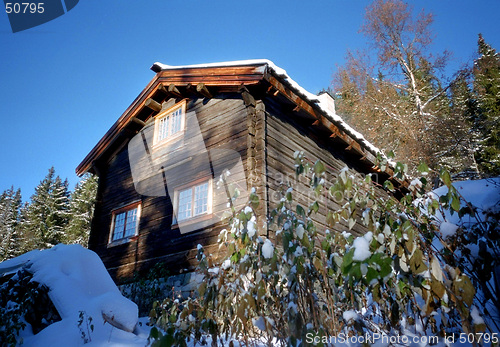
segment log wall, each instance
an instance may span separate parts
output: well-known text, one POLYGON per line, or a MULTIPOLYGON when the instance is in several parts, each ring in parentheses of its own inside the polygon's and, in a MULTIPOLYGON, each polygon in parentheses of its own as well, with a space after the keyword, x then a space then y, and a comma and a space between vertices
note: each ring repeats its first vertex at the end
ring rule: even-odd
MULTIPOLYGON (((173 177, 189 175, 195 179, 209 175, 215 178, 213 182, 214 202, 212 219, 203 221, 194 226, 194 231, 182 234, 177 226, 172 226, 173 216, 173 197, 152 197, 140 195, 135 190, 131 172, 127 146, 125 145, 106 162, 100 164, 100 179, 98 197, 89 244, 89 248, 97 252, 114 278, 118 280, 129 278, 136 272, 144 272, 159 261, 165 262, 172 274, 194 267, 198 244, 211 245, 217 244, 217 238, 222 227, 220 220, 221 211, 226 208, 227 201, 224 189, 217 190, 216 185, 221 169, 227 166, 232 167, 239 157, 246 163, 248 130, 246 121, 247 113, 245 104, 237 93, 218 98, 190 100, 187 106, 187 112, 195 112, 205 144, 212 164, 208 172, 196 172, 196 158, 182 168, 192 168, 193 172, 176 172, 173 177), (122 244, 109 244, 112 219, 112 211, 135 201, 140 201, 142 210, 139 225, 139 235, 122 244)), ((243 172, 230 172, 234 183, 246 186, 243 172)), ((216 253, 218 248, 213 246, 207 249, 216 253)), ((167 191, 174 191, 167 181, 167 191)))

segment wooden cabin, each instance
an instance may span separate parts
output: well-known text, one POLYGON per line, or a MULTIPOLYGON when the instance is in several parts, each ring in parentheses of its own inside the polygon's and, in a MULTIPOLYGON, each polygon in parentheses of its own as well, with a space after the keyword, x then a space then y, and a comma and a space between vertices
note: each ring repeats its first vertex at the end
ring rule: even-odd
MULTIPOLYGON (((258 211, 260 223, 281 197, 282 190, 291 184, 300 200, 305 201, 309 190, 306 180, 295 181, 294 153, 301 150, 313 162, 319 158, 326 164, 329 174, 335 176, 345 167, 362 174, 377 172, 374 166, 377 150, 335 114, 334 101, 327 93, 319 96, 308 93, 289 77, 286 72, 267 60, 246 61, 186 66, 171 66, 155 63, 151 68, 156 75, 75 170, 79 176, 89 171, 99 176, 98 197, 88 246, 98 254, 113 277, 118 280, 129 278, 136 272, 144 272, 158 262, 164 262, 172 273, 194 268, 198 243, 211 252, 218 252, 217 238, 224 225, 220 218, 232 203, 238 208, 244 206, 250 190, 254 189, 260 200, 258 211), (240 191, 239 198, 229 201, 236 188, 240 191)), ((388 179, 392 173, 378 171, 379 179, 388 179)), ((320 210, 317 223, 325 223, 320 210)))

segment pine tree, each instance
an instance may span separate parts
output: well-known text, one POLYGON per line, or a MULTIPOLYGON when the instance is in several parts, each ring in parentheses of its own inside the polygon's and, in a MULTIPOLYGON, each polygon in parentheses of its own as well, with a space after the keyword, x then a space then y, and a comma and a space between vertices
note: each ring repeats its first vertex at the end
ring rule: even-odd
POLYGON ((20 189, 14 190, 14 186, 4 191, 0 196, 0 261, 17 256, 20 249, 20 239, 18 226, 21 201, 21 194, 20 189))
POLYGON ((28 250, 36 248, 47 248, 57 244, 64 240, 64 231, 68 222, 69 216, 69 199, 68 184, 67 180, 62 180, 59 176, 55 176, 55 171, 52 166, 46 176, 35 189, 35 193, 31 198, 30 202, 23 207, 22 214, 22 230, 26 246, 28 250))
POLYGON ((71 196, 70 203, 70 217, 65 234, 65 243, 77 243, 87 247, 93 213, 95 204, 98 181, 97 176, 89 175, 85 175, 82 179, 76 186, 71 196))
POLYGON ((477 142, 480 135, 473 127, 473 118, 476 113, 477 106, 472 91, 472 75, 469 68, 465 68, 458 76, 450 88, 448 96, 449 98, 449 110, 441 119, 442 123, 440 130, 442 133, 440 144, 440 151, 436 154, 441 165, 449 171, 454 174, 454 179, 472 179, 480 177, 478 166, 474 155, 477 142))
POLYGON ((500 57, 496 51, 488 44, 487 44, 480 33, 478 43, 478 48, 479 58, 475 61, 473 70, 474 78, 474 94, 477 104, 477 112, 474 118, 475 127, 482 137, 480 141, 475 155, 481 172, 487 176, 491 176, 500 175, 500 57))

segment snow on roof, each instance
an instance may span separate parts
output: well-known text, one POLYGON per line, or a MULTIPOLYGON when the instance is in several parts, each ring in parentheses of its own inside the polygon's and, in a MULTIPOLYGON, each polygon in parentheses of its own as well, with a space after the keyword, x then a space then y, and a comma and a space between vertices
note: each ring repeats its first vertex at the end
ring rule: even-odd
MULTIPOLYGON (((229 67, 237 66, 260 65, 267 65, 274 73, 276 75, 286 81, 293 90, 309 101, 316 104, 325 115, 335 124, 369 150, 374 155, 381 154, 384 158, 385 156, 381 150, 365 139, 363 135, 355 130, 330 108, 327 100, 308 91, 302 87, 288 75, 286 71, 275 64, 271 60, 265 59, 252 59, 248 60, 231 61, 212 63, 176 66, 168 65, 157 62, 153 64, 152 69, 155 71, 191 68, 229 67)), ((395 165, 390 161, 388 162, 392 165, 395 165)))

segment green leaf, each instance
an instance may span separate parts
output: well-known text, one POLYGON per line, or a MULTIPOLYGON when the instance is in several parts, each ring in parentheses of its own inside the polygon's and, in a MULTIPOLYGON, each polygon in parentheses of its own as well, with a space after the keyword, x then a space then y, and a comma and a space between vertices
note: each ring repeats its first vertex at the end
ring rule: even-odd
POLYGON ((341 268, 342 273, 345 275, 347 270, 349 270, 350 266, 353 262, 354 250, 354 248, 351 248, 344 256, 341 268))
POLYGON ((250 200, 253 208, 255 209, 258 208, 259 204, 259 199, 258 195, 252 193, 250 196, 250 200))
POLYGON ((449 188, 451 187, 451 178, 450 173, 446 170, 442 170, 440 176, 441 179, 445 185, 449 188))
POLYGON ((390 192, 394 191, 394 185, 388 180, 387 179, 384 183, 384 187, 390 191, 392 191, 390 192))
POLYGON ((174 345, 174 337, 171 335, 165 335, 160 339, 160 343, 159 346, 164 347, 170 347, 174 345))
POLYGON ((361 267, 361 263, 357 263, 353 265, 348 273, 351 276, 357 281, 358 281, 362 278, 361 267))
POLYGON ((371 267, 368 267, 367 272, 365 276, 366 283, 369 285, 372 280, 379 278, 379 274, 376 270, 371 267))
POLYGON ((454 211, 458 212, 460 209, 460 200, 458 196, 454 195, 452 199, 451 207, 454 211))
POLYGON ((427 163, 421 162, 418 166, 417 168, 418 172, 423 173, 428 173, 429 171, 429 167, 425 164, 427 163))
POLYGON ((432 215, 435 215, 437 210, 438 210, 439 206, 439 202, 437 200, 433 199, 431 203, 428 206, 429 213, 432 215))
POLYGON ((319 176, 320 175, 326 171, 326 169, 322 161, 318 160, 317 160, 314 165, 314 170, 315 174, 319 176))
POLYGON ((319 210, 319 205, 317 201, 316 201, 309 206, 310 211, 314 211, 316 214, 319 210))
POLYGON ((305 217, 306 214, 304 209, 301 205, 297 205, 296 208, 296 213, 300 216, 305 217))

